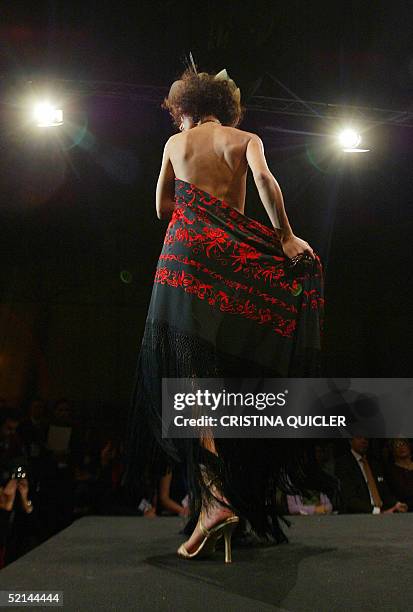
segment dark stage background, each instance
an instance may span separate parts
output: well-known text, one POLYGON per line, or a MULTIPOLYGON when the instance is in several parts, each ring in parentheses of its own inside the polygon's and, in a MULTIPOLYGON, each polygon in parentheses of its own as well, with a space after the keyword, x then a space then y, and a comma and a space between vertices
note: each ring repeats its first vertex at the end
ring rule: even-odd
MULTIPOLYGON (((157 261, 166 227, 155 215, 155 189, 164 142, 174 130, 160 102, 142 101, 118 84, 116 97, 106 95, 109 85, 78 86, 77 81, 102 81, 168 87, 184 68, 183 58, 191 50, 200 69, 217 71, 225 67, 241 89, 243 102, 247 104, 252 94, 289 97, 287 90, 268 76, 268 72, 301 99, 411 111, 413 86, 413 48, 408 25, 412 16, 409 3, 382 1, 371 3, 246 2, 228 3, 152 2, 134 9, 126 2, 85 2, 77 4, 58 2, 3 2, 2 7, 0 74, 1 100, 1 222, 0 395, 18 403, 37 394, 51 400, 65 395, 84 411, 106 420, 126 409, 157 261), (71 80, 58 86, 59 95, 66 96, 66 132, 33 130, 26 125, 26 93, 42 78, 71 80)), ((411 163, 413 128, 378 124, 365 134, 371 153, 343 158, 326 153, 324 139, 313 135, 333 132, 335 126, 327 120, 249 111, 240 127, 258 133, 264 141, 269 165, 284 193, 287 212, 295 233, 307 240, 322 256, 326 274, 326 318, 325 355, 326 375, 358 377, 411 377, 412 264, 411 237, 413 228, 411 163)), ((245 214, 270 224, 250 176, 245 214)))

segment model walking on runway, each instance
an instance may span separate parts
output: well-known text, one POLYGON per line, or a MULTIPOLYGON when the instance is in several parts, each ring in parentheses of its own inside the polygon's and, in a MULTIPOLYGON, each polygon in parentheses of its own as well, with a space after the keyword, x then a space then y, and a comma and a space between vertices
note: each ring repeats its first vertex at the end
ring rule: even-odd
POLYGON ((177 551, 180 556, 193 559, 213 552, 218 538, 225 537, 226 562, 231 560, 231 534, 242 516, 256 534, 280 541, 286 539, 279 525, 275 499, 276 489, 297 491, 319 483, 298 442, 290 439, 215 439, 211 436, 182 440, 162 438, 161 383, 163 377, 267 377, 316 376, 320 374, 320 355, 324 300, 322 263, 309 244, 294 234, 286 214, 281 189, 267 165, 262 142, 258 135, 237 128, 243 114, 239 90, 224 70, 216 74, 198 73, 195 67, 185 71, 179 80, 174 82, 164 103, 180 132, 170 137, 165 146, 156 192, 156 210, 158 218, 169 222, 157 267, 137 368, 128 427, 127 462, 127 482, 137 485, 144 468, 146 477, 158 478, 160 466, 184 460, 187 465, 193 514, 200 518, 191 536, 177 551), (249 167, 261 199, 272 226, 265 225, 245 215, 246 180, 249 167))

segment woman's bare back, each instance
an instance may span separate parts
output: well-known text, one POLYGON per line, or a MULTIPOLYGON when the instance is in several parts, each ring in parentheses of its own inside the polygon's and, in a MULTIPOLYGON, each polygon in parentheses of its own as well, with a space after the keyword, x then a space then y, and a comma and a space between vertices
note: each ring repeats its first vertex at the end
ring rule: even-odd
POLYGON ((247 145, 253 134, 239 129, 220 125, 214 122, 205 122, 181 133, 175 135, 170 139, 169 148, 170 158, 176 178, 195 184, 201 189, 226 202, 244 214, 246 187, 246 179, 248 167, 246 156, 247 145))

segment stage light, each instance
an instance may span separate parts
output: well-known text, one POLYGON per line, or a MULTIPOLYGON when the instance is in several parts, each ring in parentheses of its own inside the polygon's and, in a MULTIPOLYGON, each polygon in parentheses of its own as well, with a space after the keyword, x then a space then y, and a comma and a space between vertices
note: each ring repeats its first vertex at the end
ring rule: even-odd
POLYGON ((58 126, 63 124, 63 111, 55 107, 48 102, 44 102, 36 105, 34 111, 34 116, 36 123, 38 127, 51 127, 58 126))
POLYGON ((349 128, 342 131, 339 135, 339 140, 341 145, 345 148, 349 149, 353 149, 357 148, 361 141, 361 135, 353 129, 349 128))
POLYGON ((361 142, 361 136, 359 132, 352 128, 346 128, 341 131, 338 135, 338 140, 342 148, 342 151, 346 153, 363 153, 369 151, 369 149, 362 149, 358 147, 361 142))

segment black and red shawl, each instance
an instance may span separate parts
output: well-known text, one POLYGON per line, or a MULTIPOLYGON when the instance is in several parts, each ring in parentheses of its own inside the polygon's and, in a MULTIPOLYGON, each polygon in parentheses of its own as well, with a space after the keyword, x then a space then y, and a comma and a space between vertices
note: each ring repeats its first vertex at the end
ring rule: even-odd
POLYGON ((291 462, 292 440, 217 440, 220 460, 203 451, 198 440, 181 441, 162 439, 161 404, 161 381, 163 377, 314 377, 319 375, 324 305, 322 264, 318 255, 310 264, 291 266, 291 261, 284 255, 277 231, 241 213, 222 200, 183 180, 175 179, 175 208, 168 226, 156 269, 153 288, 137 367, 128 428, 128 477, 130 482, 137 480, 142 471, 153 476, 157 459, 161 456, 172 462, 184 457, 194 477, 193 497, 197 498, 196 487, 201 487, 197 467, 201 462, 226 491, 234 506, 247 517, 258 532, 266 533, 264 503, 281 483, 286 470, 290 469, 289 482, 293 482, 291 462))

